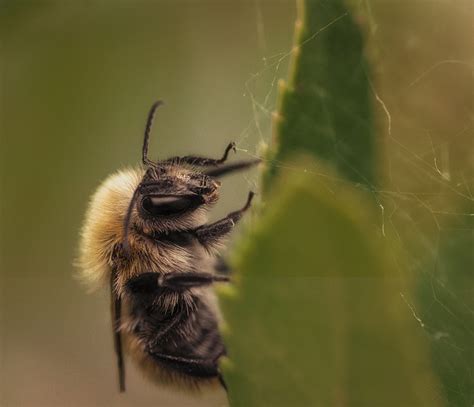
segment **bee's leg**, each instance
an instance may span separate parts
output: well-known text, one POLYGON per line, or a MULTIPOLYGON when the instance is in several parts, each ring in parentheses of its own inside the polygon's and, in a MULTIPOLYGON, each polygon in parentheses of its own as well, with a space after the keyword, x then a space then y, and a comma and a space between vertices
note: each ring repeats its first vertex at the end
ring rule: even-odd
POLYGON ((116 352, 119 383, 119 392, 125 392, 125 369, 123 355, 122 343, 122 339, 120 330, 121 320, 121 311, 122 305, 120 296, 117 293, 115 289, 115 283, 117 276, 117 271, 118 270, 114 269, 111 274, 110 285, 111 299, 112 321, 113 332, 115 353, 116 352))
POLYGON ((223 238, 232 230, 235 225, 242 217, 245 212, 249 209, 255 192, 250 191, 248 197, 247 202, 243 208, 237 211, 229 213, 226 217, 212 224, 202 226, 193 231, 193 232, 201 244, 206 247, 211 248, 218 246, 222 238, 223 238))
POLYGON ((218 368, 218 357, 206 358, 199 359, 195 358, 189 358, 181 356, 170 355, 162 353, 158 353, 153 351, 149 351, 149 354, 160 363, 176 371, 182 372, 187 375, 199 378, 217 378, 227 392, 227 388, 220 372, 218 368))
POLYGON ((225 391, 227 394, 228 392, 228 387, 222 374, 222 373, 219 372, 218 377, 218 379, 221 385, 225 391))
POLYGON ((164 161, 164 163, 174 163, 187 164, 199 166, 216 166, 223 163, 227 160, 229 153, 232 149, 236 153, 236 146, 234 142, 231 142, 226 148, 223 155, 220 159, 216 159, 194 156, 174 157, 164 161))
POLYGON ((232 273, 232 269, 228 263, 222 256, 218 256, 214 265, 214 269, 218 274, 223 275, 229 275, 232 273))
POLYGON ((212 284, 218 282, 228 282, 229 278, 225 276, 214 275, 209 273, 191 272, 175 272, 162 275, 158 278, 158 285, 164 288, 166 288, 179 291, 195 287, 200 287, 212 284))
POLYGON ((157 291, 164 288, 179 291, 189 289, 195 287, 200 287, 210 285, 217 282, 228 282, 229 280, 228 276, 214 275, 209 273, 193 272, 173 272, 165 274, 161 274, 152 272, 146 272, 148 273, 143 273, 131 279, 127 282, 127 291, 134 294, 141 294, 143 298, 148 295, 155 295, 157 291))
POLYGON ((231 163, 207 170, 205 173, 208 176, 218 178, 236 171, 244 170, 258 164, 262 161, 260 158, 254 158, 256 159, 247 160, 231 163))

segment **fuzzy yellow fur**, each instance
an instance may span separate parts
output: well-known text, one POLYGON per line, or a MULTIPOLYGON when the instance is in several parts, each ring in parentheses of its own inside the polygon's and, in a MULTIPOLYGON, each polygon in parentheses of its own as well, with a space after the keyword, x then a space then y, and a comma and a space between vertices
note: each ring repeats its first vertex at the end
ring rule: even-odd
MULTIPOLYGON (((79 265, 81 278, 91 289, 95 289, 107 282, 110 275, 114 246, 122 241, 124 230, 124 219, 133 194, 143 177, 145 171, 141 168, 121 170, 107 178, 99 187, 92 197, 85 219, 81 235, 79 265)), ((126 280, 143 272, 156 272, 163 273, 188 269, 187 265, 193 262, 193 253, 174 245, 163 245, 159 248, 152 242, 130 229, 128 241, 131 248, 131 256, 129 261, 120 268, 117 284, 118 291, 120 292, 126 280)), ((184 215, 173 221, 162 219, 161 231, 180 230, 196 227, 204 223, 206 219, 206 208, 202 207, 190 214, 184 215)), ((135 225, 144 232, 148 232, 146 223, 141 220, 135 208, 133 208, 130 226, 135 225)), ((187 169, 177 167, 170 169, 170 173, 177 178, 186 179, 187 169)))
POLYGON ((86 215, 83 228, 81 233, 79 265, 81 278, 91 289, 95 289, 107 282, 110 276, 111 258, 114 245, 120 242, 123 236, 123 225, 126 212, 134 192, 144 174, 144 170, 139 168, 120 171, 108 177, 99 187, 92 197, 86 215))

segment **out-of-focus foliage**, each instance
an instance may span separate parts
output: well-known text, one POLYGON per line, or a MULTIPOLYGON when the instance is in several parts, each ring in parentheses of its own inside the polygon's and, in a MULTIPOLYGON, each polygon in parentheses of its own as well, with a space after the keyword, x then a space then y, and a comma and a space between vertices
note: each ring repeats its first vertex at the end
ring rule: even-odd
MULTIPOLYGON (((474 398, 474 380, 473 376, 474 354, 473 344, 474 340, 474 278, 473 274, 474 266, 474 243, 472 218, 466 217, 462 221, 459 230, 448 224, 454 230, 449 230, 440 238, 434 276, 427 272, 423 274, 418 283, 418 297, 420 305, 420 311, 419 315, 431 336, 430 344, 432 349, 433 367, 442 382, 446 399, 454 406, 472 405, 474 398)), ((463 210, 460 204, 459 211, 463 210)))
MULTIPOLYGON (((301 3, 289 83, 280 85, 280 103, 276 114, 274 145, 270 145, 261 217, 245 237, 234 258, 235 267, 238 271, 236 288, 223 295, 231 360, 225 366, 230 388, 231 403, 235 406, 297 405, 302 406, 415 406, 468 405, 472 398, 472 342, 473 336, 472 305, 472 278, 472 224, 465 223, 466 232, 439 242, 439 259, 443 281, 437 275, 406 272, 408 261, 400 244, 401 235, 385 231, 384 187, 376 186, 376 134, 370 106, 372 99, 382 104, 391 129, 391 115, 374 89, 365 60, 360 31, 343 1, 306 0, 301 3), (298 155, 300 151, 318 158, 316 162, 298 155), (443 342, 442 334, 453 335, 450 342, 443 342)), ((472 207, 463 213, 472 213, 472 207)))
POLYGON ((276 163, 283 161, 296 152, 303 151, 313 154, 320 160, 328 161, 346 177, 356 182, 370 184, 374 181, 375 173, 374 139, 369 80, 369 70, 363 51, 362 33, 352 19, 343 1, 318 1, 300 1, 300 15, 296 25, 295 42, 293 50, 292 69, 288 83, 280 82, 280 100, 274 128, 276 135, 276 143, 270 156, 275 161, 270 173, 276 172, 276 163))
POLYGON ((373 212, 364 195, 357 194, 346 184, 338 188, 319 181, 317 176, 286 171, 275 181, 278 190, 266 196, 268 204, 257 226, 246 237, 246 242, 240 249, 236 265, 241 272, 235 291, 230 298, 224 297, 225 313, 229 325, 227 329, 231 364, 226 370, 232 406, 407 406, 438 405, 437 392, 429 364, 427 342, 412 315, 406 312, 400 292, 400 277, 387 255, 384 242, 374 238, 373 212))

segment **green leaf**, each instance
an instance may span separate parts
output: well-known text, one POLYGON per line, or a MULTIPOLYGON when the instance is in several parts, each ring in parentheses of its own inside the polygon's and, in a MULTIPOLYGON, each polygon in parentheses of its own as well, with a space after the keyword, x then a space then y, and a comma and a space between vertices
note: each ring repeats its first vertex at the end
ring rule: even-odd
MULTIPOLYGON (((275 117, 274 126, 276 143, 269 156, 276 163, 283 161, 296 152, 301 151, 312 154, 318 159, 328 161, 346 177, 351 180, 370 185, 374 183, 374 144, 368 66, 363 51, 362 33, 353 21, 347 8, 342 0, 307 0, 298 2, 298 19, 296 24, 295 41, 292 53, 291 72, 288 84, 280 82, 280 96, 278 112, 275 117)), ((268 171, 267 182, 277 172, 278 166, 272 163, 268 171)))
POLYGON ((235 265, 240 271, 234 293, 221 297, 227 323, 227 341, 232 364, 226 367, 226 378, 229 382, 231 406, 407 406, 438 405, 427 354, 428 345, 415 317, 408 311, 398 274, 391 263, 380 240, 374 238, 378 230, 371 223, 371 205, 366 203, 367 197, 346 186, 331 190, 315 176, 302 172, 296 175, 291 171, 276 183, 280 186, 268 199, 268 205, 254 230, 247 237, 235 265))
POLYGON ((454 206, 453 214, 457 211, 457 215, 451 215, 442 225, 433 263, 424 264, 426 271, 422 274, 418 282, 417 299, 420 305, 420 316, 430 337, 431 351, 434 369, 440 378, 447 399, 452 406, 469 406, 474 404, 474 378, 473 374, 474 360, 474 291, 473 275, 474 265, 474 248, 473 217, 468 214, 472 212, 472 202, 464 206, 460 205, 454 206))
POLYGON ((410 302, 413 282, 403 279, 386 247, 392 242, 382 236, 373 191, 375 167, 374 134, 371 109, 370 84, 361 34, 341 0, 308 0, 300 3, 290 79, 288 85, 281 83, 279 107, 274 120, 275 144, 270 149, 264 183, 264 202, 259 219, 241 242, 234 255, 235 286, 223 292, 221 298, 226 324, 225 330, 230 359, 223 363, 232 406, 439 406, 443 396, 436 392, 439 387, 430 365, 429 341, 418 317, 416 306, 410 302))

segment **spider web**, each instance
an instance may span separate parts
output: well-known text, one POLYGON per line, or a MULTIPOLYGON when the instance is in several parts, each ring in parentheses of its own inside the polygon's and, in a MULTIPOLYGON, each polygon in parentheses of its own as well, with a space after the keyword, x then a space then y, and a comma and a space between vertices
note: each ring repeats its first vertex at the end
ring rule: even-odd
MULTIPOLYGON (((433 365, 442 382, 450 404, 472 405, 474 398, 473 390, 474 294, 472 286, 474 221, 473 123, 472 76, 474 64, 468 59, 446 57, 449 49, 439 47, 434 34, 430 43, 414 46, 431 48, 431 52, 421 55, 416 65, 408 69, 397 64, 396 54, 403 50, 395 50, 394 57, 383 62, 380 71, 386 70, 370 83, 377 123, 378 153, 385 158, 379 169, 377 185, 355 184, 356 188, 367 190, 373 197, 379 208, 378 236, 386 239, 393 248, 392 253, 403 277, 417 280, 415 292, 400 292, 401 303, 423 330, 432 345, 433 365), (390 75, 396 76, 398 70, 404 71, 394 81, 390 75), (432 102, 431 97, 442 97, 440 101, 432 102), (457 108, 449 107, 452 102, 457 103, 457 108)), ((275 113, 279 78, 287 78, 287 66, 295 49, 288 49, 276 54, 266 55, 265 21, 260 2, 256 0, 256 21, 259 45, 263 56, 260 70, 250 75, 244 86, 245 92, 252 109, 252 117, 236 139, 238 151, 252 157, 258 157, 288 171, 304 171, 325 179, 329 189, 332 183, 348 183, 344 178, 335 178, 317 166, 303 168, 270 160, 264 155, 265 147, 270 144, 272 115, 275 113)), ((395 35, 405 35, 402 27, 383 30, 384 18, 379 19, 368 1, 360 3, 361 18, 367 22, 369 46, 385 50, 387 35, 391 34, 392 45, 401 47, 395 35)), ((317 41, 322 30, 329 30, 342 15, 309 37, 308 41, 317 41)), ((451 26, 447 28, 450 41, 459 41, 451 26)), ((246 178, 250 188, 256 188, 257 178, 246 178)), ((433 12, 443 13, 441 7, 433 12)), ((422 31, 419 35, 425 41, 422 31)))

